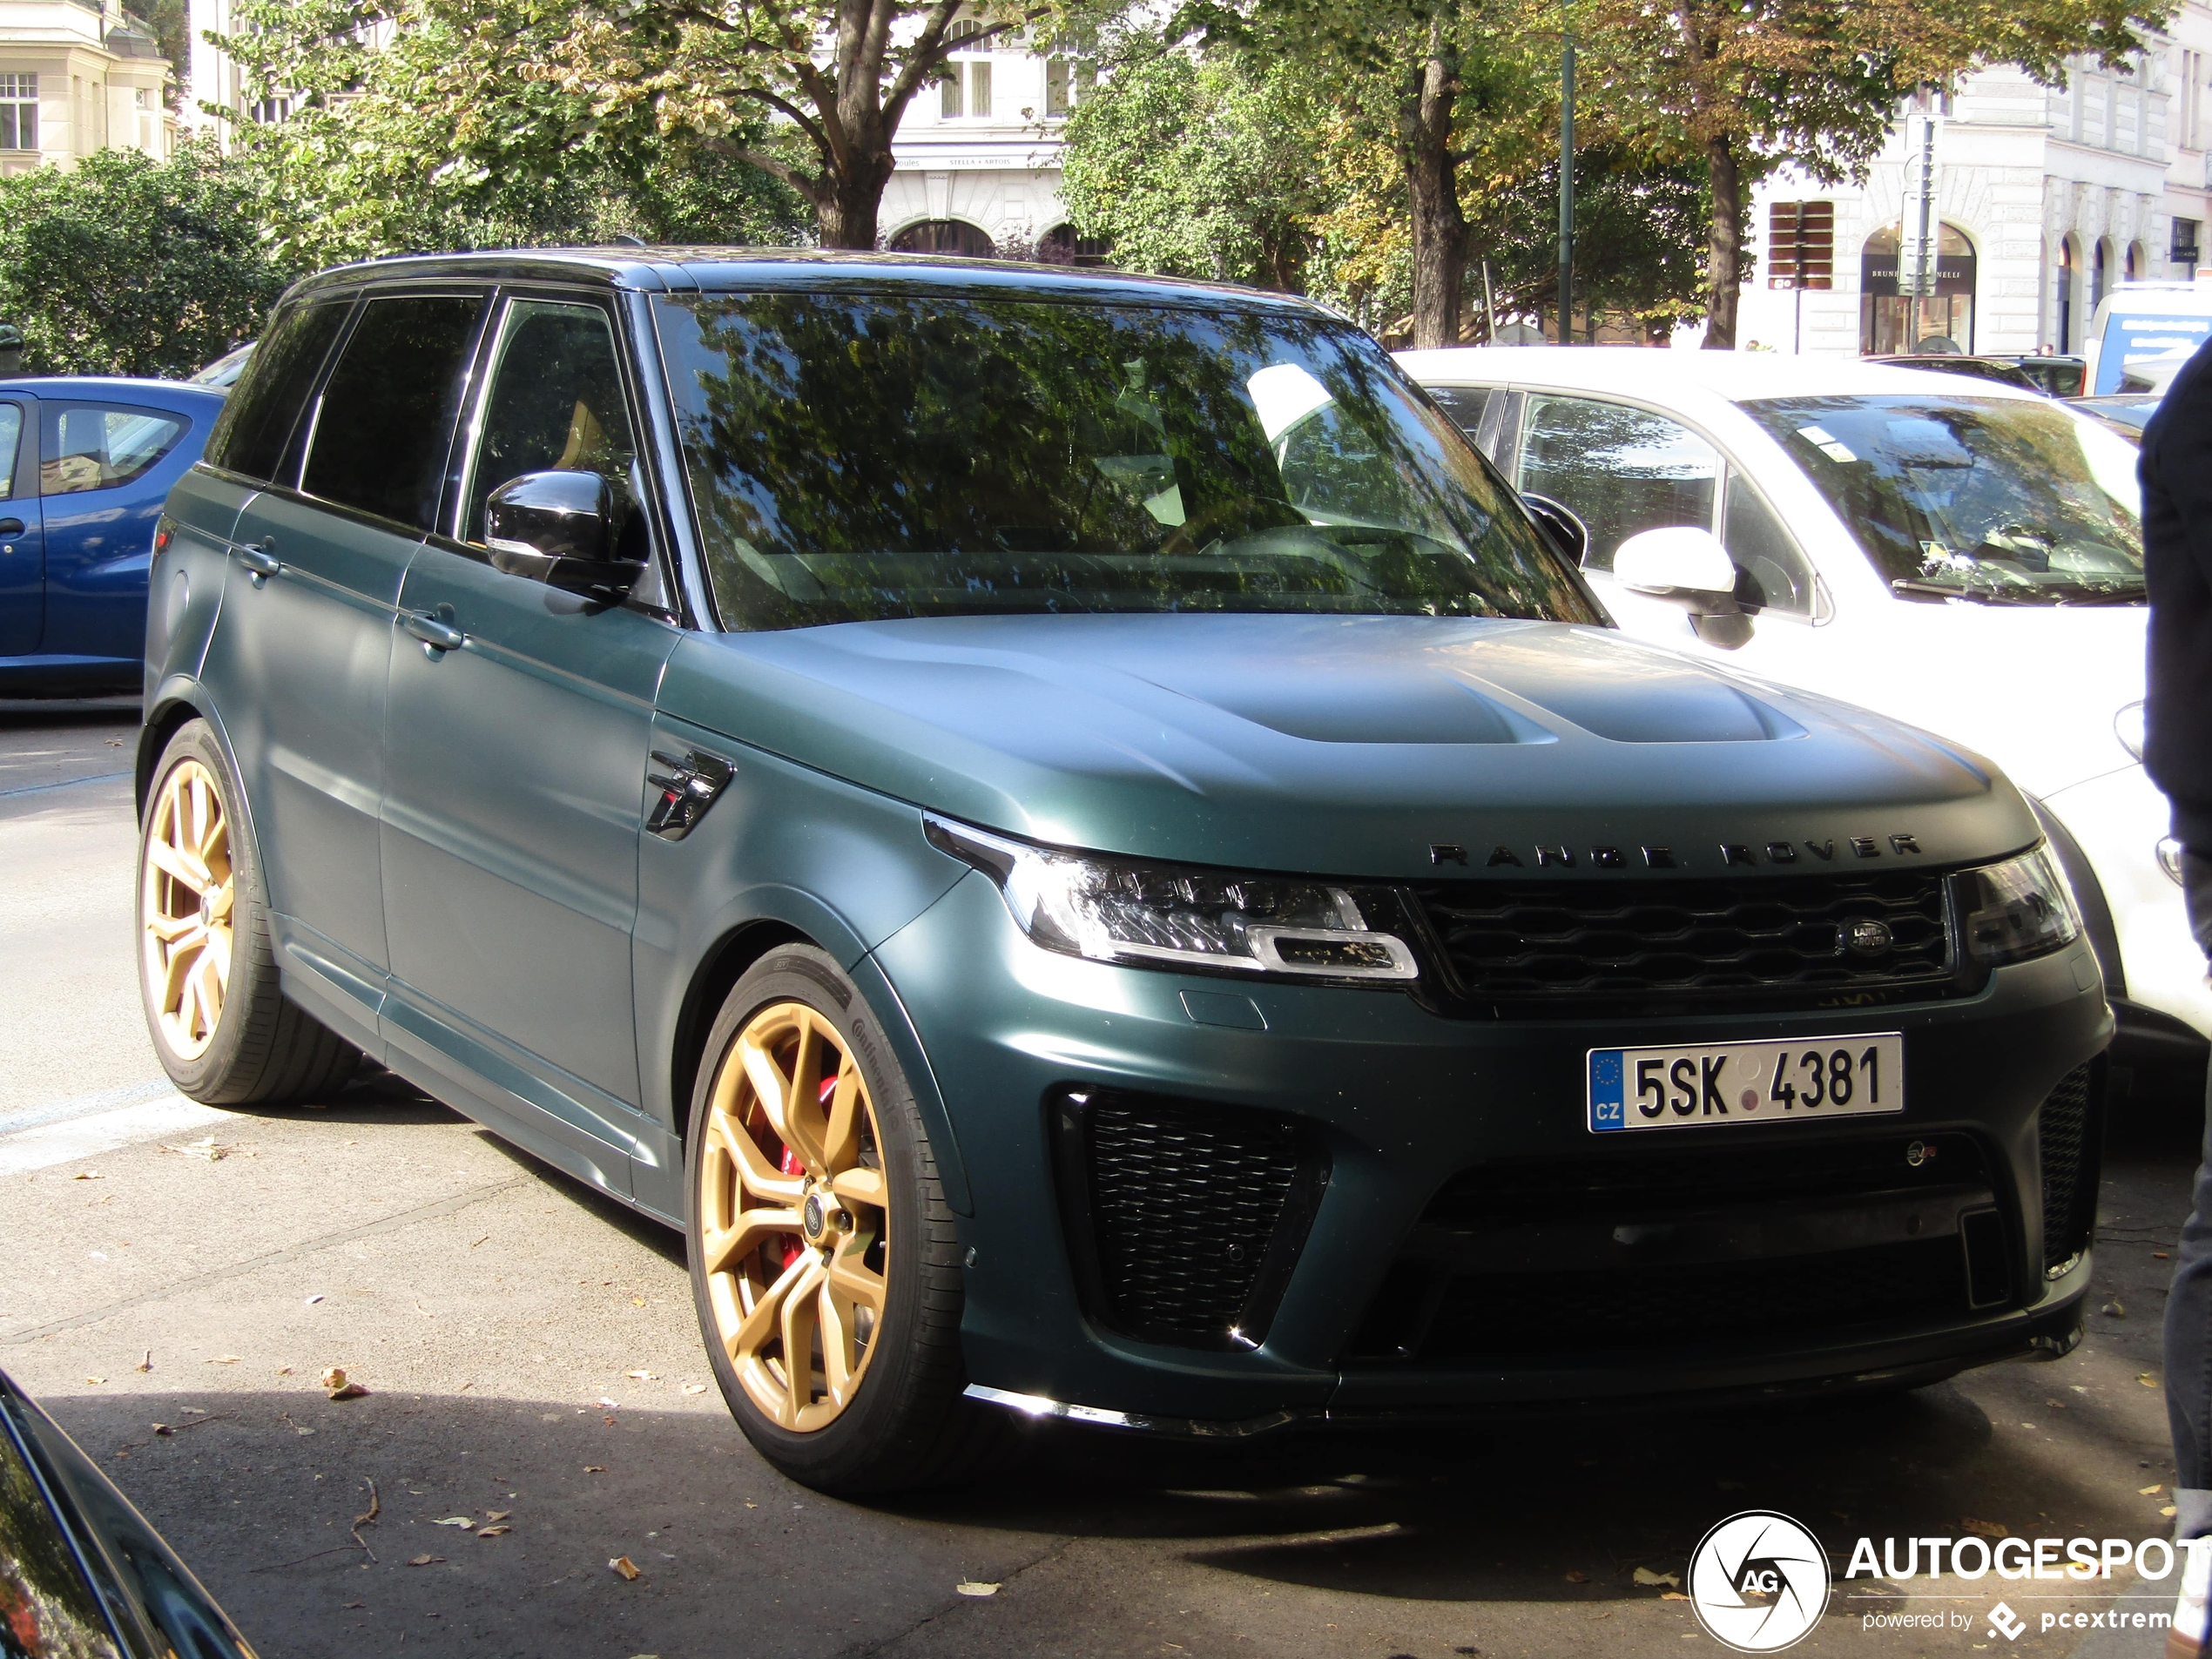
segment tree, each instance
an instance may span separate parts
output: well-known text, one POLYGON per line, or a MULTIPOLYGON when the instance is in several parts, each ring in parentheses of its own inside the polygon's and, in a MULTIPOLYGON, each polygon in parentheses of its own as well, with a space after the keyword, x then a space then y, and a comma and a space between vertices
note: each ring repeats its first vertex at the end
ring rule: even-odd
POLYGON ((1116 263, 1128 268, 1301 291, 1314 239, 1311 221, 1322 205, 1321 152, 1326 140, 1308 89, 1286 64, 1260 63, 1235 51, 1199 56, 1146 33, 1117 44, 1097 92, 1080 105, 1066 126, 1062 195, 1079 231, 1109 242, 1116 263))
POLYGON ((183 376, 258 331, 263 315, 293 273, 273 258, 258 234, 250 180, 208 145, 194 144, 162 163, 138 152, 107 150, 85 157, 70 172, 45 167, 0 179, 0 318, 22 328, 27 366, 34 373, 183 376))
POLYGON ((1661 164, 1703 166, 1710 196, 1706 346, 1734 347, 1737 297, 1744 276, 1742 234, 1749 186, 1760 174, 1788 161, 1823 181, 1861 175, 1885 141, 1902 93, 1992 63, 2014 64, 2049 84, 2061 78, 2067 56, 2081 51, 2114 60, 2141 46, 2140 30, 2155 25, 2163 11, 2120 0, 1575 0, 1575 20, 1593 76, 1605 132, 1661 164))
MULTIPOLYGON (((798 239, 805 206, 758 169, 684 140, 658 138, 647 122, 601 119, 583 96, 525 71, 547 62, 565 37, 569 19, 505 1, 404 0, 392 9, 354 0, 246 0, 239 11, 247 30, 229 42, 259 91, 286 88, 299 105, 291 120, 239 131, 261 190, 261 209, 278 246, 304 266, 430 248, 605 241, 627 233, 648 241, 788 242, 798 239)), ((772 142, 757 115, 745 137, 772 142)))
POLYGON ((814 209, 817 239, 826 248, 868 249, 876 245, 881 196, 894 170, 893 140, 914 98, 947 78, 951 56, 1048 16, 1048 6, 991 0, 585 0, 572 9, 533 0, 570 21, 551 62, 529 71, 587 99, 597 120, 647 119, 662 135, 692 134, 708 147, 750 163, 801 195, 814 209), (764 145, 742 133, 765 114, 782 118, 799 136, 793 147, 764 145))

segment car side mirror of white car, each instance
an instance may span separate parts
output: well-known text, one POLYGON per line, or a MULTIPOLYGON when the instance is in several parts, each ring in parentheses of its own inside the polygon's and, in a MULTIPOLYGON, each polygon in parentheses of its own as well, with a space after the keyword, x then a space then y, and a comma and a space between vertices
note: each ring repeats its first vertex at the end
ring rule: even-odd
POLYGON ((1739 612, 1734 594, 1738 575, 1737 567, 1717 538, 1707 529, 1674 525, 1640 531, 1623 541, 1615 551, 1613 566, 1616 584, 1633 593, 1680 605, 1695 616, 1730 616, 1739 612))

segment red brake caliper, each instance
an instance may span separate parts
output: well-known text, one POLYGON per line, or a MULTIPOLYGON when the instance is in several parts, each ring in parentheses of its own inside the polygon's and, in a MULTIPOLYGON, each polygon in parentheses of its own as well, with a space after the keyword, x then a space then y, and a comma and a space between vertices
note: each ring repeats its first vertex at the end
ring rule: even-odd
MULTIPOLYGON (((780 1173, 788 1176, 801 1176, 806 1171, 792 1150, 786 1146, 779 1164, 780 1173)), ((788 1237, 783 1251, 782 1266, 787 1268, 806 1249, 803 1238, 792 1238, 788 1237)), ((819 1093, 819 1103, 826 1106, 835 1090, 836 1078, 833 1076, 822 1081, 819 1093)))

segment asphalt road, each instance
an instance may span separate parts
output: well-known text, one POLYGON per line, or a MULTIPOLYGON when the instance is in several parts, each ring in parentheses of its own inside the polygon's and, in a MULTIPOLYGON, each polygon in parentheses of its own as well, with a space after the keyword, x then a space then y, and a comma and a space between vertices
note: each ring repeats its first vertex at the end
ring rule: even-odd
MULTIPOLYGON (((0 710, 0 1028, 14 1062, 0 1076, 0 1365, 37 1395, 185 1554, 267 1659, 364 1653, 675 1659, 799 1656, 1643 1656, 1720 1650, 1664 1586, 1635 1582, 1637 1568, 1676 1575, 1706 1529, 1742 1508, 1777 1508, 1819 1533, 1840 1572, 1857 1536, 1958 1534, 1969 1517, 2023 1536, 2156 1536, 2171 1475, 2157 1380, 2164 1260, 2184 1211, 2200 1105, 2134 1106, 2109 1156, 2101 1228, 2101 1302, 2087 1343, 2063 1362, 1997 1366, 1907 1397, 1839 1408, 1529 1420, 1460 1440, 1294 1442, 1231 1455, 1076 1433, 1037 1437, 1010 1467, 968 1489, 863 1507, 794 1488, 756 1459, 708 1387, 678 1239, 604 1202, 385 1076, 313 1110, 220 1113, 183 1102, 165 1086, 144 1034, 132 968, 131 710, 0 710), (370 1392, 334 1403, 315 1379, 340 1365, 370 1392)), ((2155 1635, 2040 1629, 2043 1613, 2167 1607, 2156 1585, 1917 1581, 1902 1589, 1851 1585, 1800 1652, 2153 1656, 2155 1635), (1944 1632, 1867 1629, 1868 1613, 1956 1614, 1944 1632), (2028 1626, 2016 1642, 1986 1629, 2000 1593, 2028 1626)))

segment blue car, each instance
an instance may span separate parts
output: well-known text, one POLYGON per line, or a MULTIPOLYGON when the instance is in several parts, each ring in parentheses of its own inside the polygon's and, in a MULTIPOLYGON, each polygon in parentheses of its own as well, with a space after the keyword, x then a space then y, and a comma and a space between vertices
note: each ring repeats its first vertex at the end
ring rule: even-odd
POLYGON ((199 458, 224 399, 221 390, 167 381, 105 377, 43 377, 0 381, 0 696, 82 695, 137 691, 142 670, 148 574, 156 524, 169 489, 199 458))

